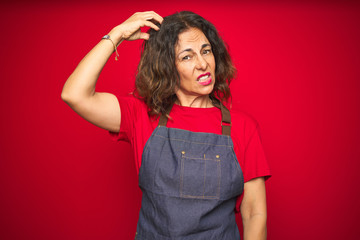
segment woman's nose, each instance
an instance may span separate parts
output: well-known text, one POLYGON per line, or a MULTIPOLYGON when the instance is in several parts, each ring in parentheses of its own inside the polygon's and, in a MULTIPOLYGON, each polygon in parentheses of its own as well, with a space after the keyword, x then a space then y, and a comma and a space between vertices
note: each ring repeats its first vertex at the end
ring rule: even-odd
POLYGON ((196 68, 201 70, 205 70, 207 67, 207 61, 203 58, 204 57, 200 55, 200 56, 197 57, 196 68))

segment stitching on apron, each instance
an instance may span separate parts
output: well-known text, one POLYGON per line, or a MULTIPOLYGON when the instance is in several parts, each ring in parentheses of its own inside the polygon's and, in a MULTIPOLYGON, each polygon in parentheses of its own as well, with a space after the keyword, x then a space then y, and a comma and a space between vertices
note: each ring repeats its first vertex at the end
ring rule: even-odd
POLYGON ((236 156, 233 147, 231 150, 231 154, 233 158, 234 164, 235 162, 236 167, 239 172, 239 174, 243 174, 240 164, 240 163, 236 156))
POLYGON ((181 164, 181 171, 179 175, 180 175, 180 197, 183 196, 183 174, 180 174, 184 172, 184 163, 183 159, 184 157, 184 153, 182 153, 181 164))
POLYGON ((205 193, 206 179, 206 162, 207 162, 205 157, 205 153, 204 156, 205 163, 204 170, 204 177, 203 192, 203 199, 205 197, 205 193))
MULTIPOLYGON (((187 195, 181 194, 183 195, 175 196, 171 195, 170 197, 175 198, 188 198, 205 199, 223 199, 219 197, 221 196, 205 196, 204 198, 201 196, 197 196, 187 195)), ((165 191, 166 192, 160 192, 152 190, 147 187, 144 187, 144 189, 145 189, 149 192, 157 195, 166 196, 170 196, 168 195, 169 193, 165 191)))
POLYGON ((155 136, 166 139, 170 139, 175 141, 179 141, 191 143, 197 144, 208 145, 216 146, 227 147, 231 148, 233 146, 225 145, 220 145, 214 144, 204 143, 191 141, 187 141, 182 139, 172 138, 164 137, 160 135, 154 134, 154 136, 155 136))
POLYGON ((221 173, 221 160, 219 158, 219 163, 218 163, 220 166, 218 168, 219 173, 218 184, 218 190, 217 194, 219 197, 220 199, 220 194, 221 180, 221 176, 222 178, 221 173))
POLYGON ((192 159, 204 160, 208 160, 217 162, 221 162, 221 160, 220 159, 216 159, 204 158, 188 157, 184 156, 183 158, 192 159))
POLYGON ((188 198, 203 199, 219 199, 219 197, 217 196, 199 196, 185 195, 181 195, 182 198, 188 198))

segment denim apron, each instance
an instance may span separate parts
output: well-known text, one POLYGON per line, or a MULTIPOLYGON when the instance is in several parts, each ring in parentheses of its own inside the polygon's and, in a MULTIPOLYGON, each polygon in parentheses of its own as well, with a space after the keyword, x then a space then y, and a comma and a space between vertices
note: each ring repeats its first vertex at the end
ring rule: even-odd
POLYGON ((158 127, 154 131, 145 146, 142 157, 142 162, 139 174, 139 185, 142 191, 142 201, 135 239, 144 240, 239 240, 240 236, 235 219, 235 211, 236 199, 243 191, 244 183, 242 171, 234 152, 233 143, 230 136, 231 126, 231 118, 229 110, 220 102, 213 105, 221 109, 222 117, 222 135, 210 133, 194 132, 173 128, 166 128, 167 119, 163 114, 160 118, 158 127))

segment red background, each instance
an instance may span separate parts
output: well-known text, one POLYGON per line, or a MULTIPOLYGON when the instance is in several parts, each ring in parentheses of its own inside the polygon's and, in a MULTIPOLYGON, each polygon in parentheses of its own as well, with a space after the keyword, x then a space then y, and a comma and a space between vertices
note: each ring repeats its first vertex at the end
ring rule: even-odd
MULTIPOLYGON (((74 113, 60 98, 62 86, 83 56, 109 31, 136 11, 153 10, 164 16, 183 10, 192 10, 214 23, 230 47, 230 52, 238 70, 238 78, 232 83, 233 105, 253 116, 260 123, 263 145, 274 176, 267 181, 268 219, 268 240, 294 239, 359 239, 359 183, 357 174, 360 166, 360 82, 360 31, 359 4, 350 1, 284 2, 249 1, 240 2, 224 1, 186 1, 166 3, 146 1, 69 2, 10 2, 1 4, 0 21, 2 36, 0 40, 1 55, 0 96, 0 239, 133 239, 140 205, 140 192, 130 147, 127 143, 111 142, 107 132, 86 122, 74 113)), ((141 41, 122 43, 119 48, 121 59, 116 63, 112 57, 100 76, 97 90, 125 94, 133 90, 135 70, 139 59, 141 41)))

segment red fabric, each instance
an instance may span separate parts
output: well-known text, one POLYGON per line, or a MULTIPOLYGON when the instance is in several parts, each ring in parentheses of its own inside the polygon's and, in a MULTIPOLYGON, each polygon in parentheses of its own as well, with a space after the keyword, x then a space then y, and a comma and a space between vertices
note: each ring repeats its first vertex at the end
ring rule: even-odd
MULTIPOLYGON (((271 176, 269 166, 264 154, 259 133, 258 125, 256 121, 244 113, 234 110, 230 110, 232 123, 231 132, 231 136, 234 146, 234 150, 244 175, 244 183, 254 178, 264 176, 266 179, 271 176)), ((123 140, 131 143, 135 157, 137 173, 139 173, 139 169, 141 165, 141 158, 144 147, 148 139, 158 124, 159 118, 149 118, 146 104, 140 100, 132 96, 118 97, 121 111, 121 124, 119 133, 114 133, 110 132, 114 140, 123 140)), ((168 120, 167 127, 187 130, 195 132, 209 132, 217 134, 221 134, 221 110, 215 107, 209 108, 197 108, 185 107, 174 104, 170 114, 171 119, 168 120)), ((240 198, 238 198, 236 210, 239 211, 240 203, 240 198)))

